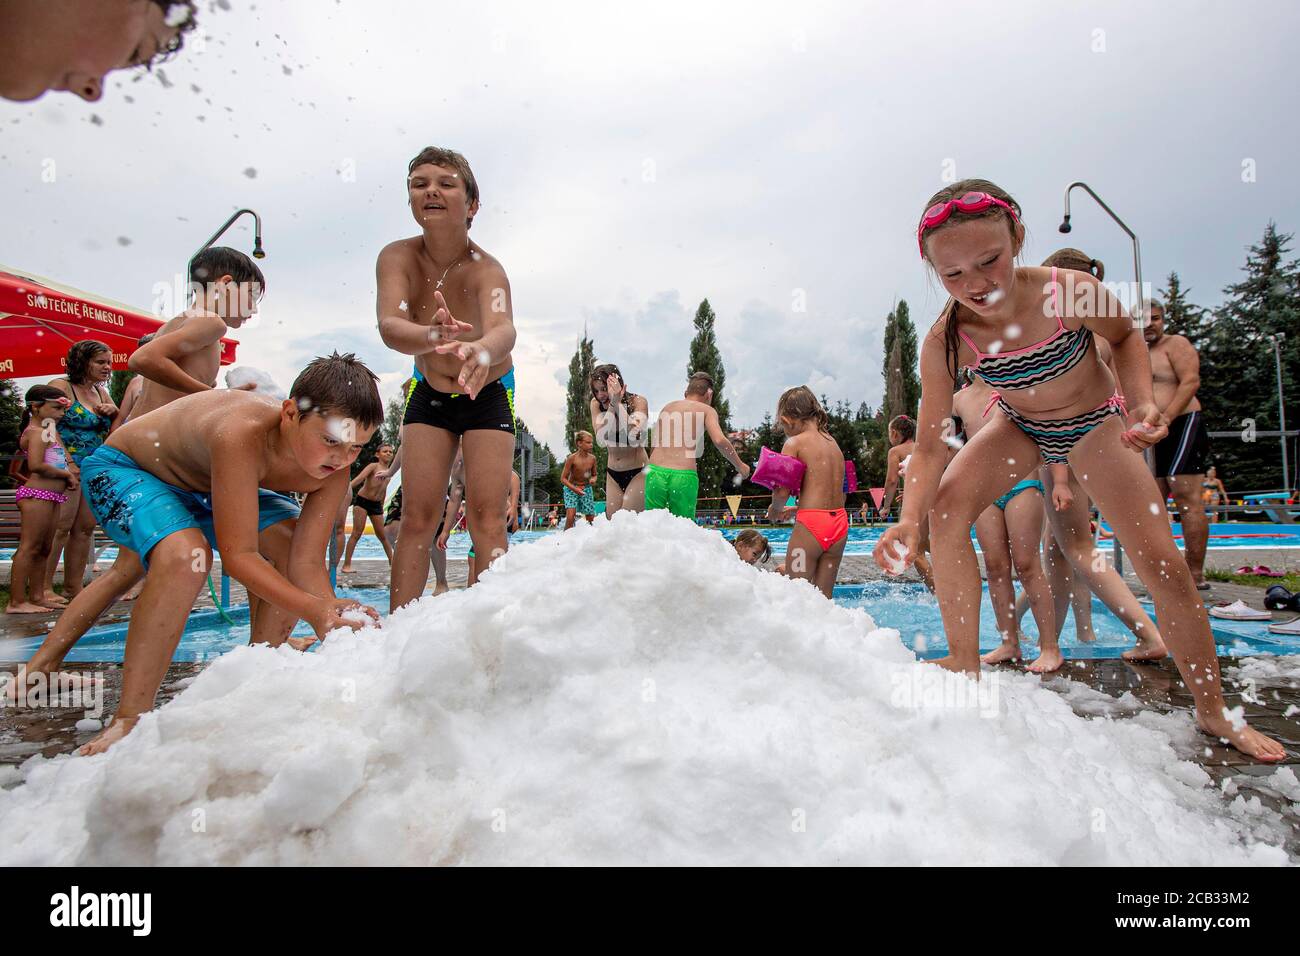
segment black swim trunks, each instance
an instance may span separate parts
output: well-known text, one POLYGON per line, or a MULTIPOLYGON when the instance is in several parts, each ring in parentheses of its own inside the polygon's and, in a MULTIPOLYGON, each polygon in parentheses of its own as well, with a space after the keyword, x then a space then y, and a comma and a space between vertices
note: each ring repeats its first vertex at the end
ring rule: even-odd
POLYGON ((1209 449, 1208 435, 1201 411, 1192 411, 1179 416, 1170 423, 1167 436, 1154 447, 1155 475, 1160 478, 1182 475, 1199 475, 1205 473, 1209 449))
POLYGON ((516 425, 514 401, 514 378, 513 369, 499 379, 486 385, 474 400, 464 393, 447 393, 434 390, 422 376, 417 380, 408 393, 403 424, 423 424, 443 429, 458 435, 470 430, 489 430, 516 433, 516 425))
POLYGON ((384 511, 384 507, 382 501, 370 499, 357 494, 353 499, 353 506, 362 508, 370 517, 379 517, 383 515, 384 511))
POLYGON ((636 476, 642 473, 643 468, 639 468, 628 470, 623 470, 607 468, 607 475, 615 481, 624 493, 636 476))

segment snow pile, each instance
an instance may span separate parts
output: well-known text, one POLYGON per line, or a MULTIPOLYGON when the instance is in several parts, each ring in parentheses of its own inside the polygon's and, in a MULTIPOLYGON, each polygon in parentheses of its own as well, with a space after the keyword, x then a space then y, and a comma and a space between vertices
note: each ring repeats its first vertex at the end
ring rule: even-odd
POLYGON ((263 370, 247 366, 239 366, 227 370, 225 379, 227 387, 233 389, 246 389, 256 394, 263 395, 278 401, 286 399, 286 393, 277 385, 269 374, 263 370))
POLYGON ((145 719, 127 740, 99 758, 34 758, 23 767, 26 782, 0 795, 0 864, 859 863, 926 864, 1193 864, 1285 863, 1274 820, 1223 798, 1199 767, 1179 759, 1173 745, 1193 746, 1190 719, 1146 713, 1124 720, 1077 717, 1063 698, 1024 675, 988 675, 979 684, 916 662, 892 630, 877 629, 864 612, 831 605, 810 586, 747 567, 718 535, 664 513, 623 514, 512 550, 475 588, 421 601, 362 633, 335 632, 317 654, 241 647, 213 663, 171 703, 145 719))

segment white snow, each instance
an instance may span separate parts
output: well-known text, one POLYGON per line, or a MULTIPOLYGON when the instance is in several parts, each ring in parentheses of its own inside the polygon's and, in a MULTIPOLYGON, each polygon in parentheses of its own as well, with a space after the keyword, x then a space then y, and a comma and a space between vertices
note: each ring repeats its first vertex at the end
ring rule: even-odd
POLYGON ((253 384, 251 391, 282 402, 287 394, 278 386, 266 371, 248 366, 239 366, 227 370, 225 379, 227 387, 234 389, 253 384))
POLYGON ((721 535, 662 513, 621 514, 513 549, 471 589, 423 599, 375 628, 334 632, 316 653, 241 647, 210 664, 191 685, 102 757, 30 758, 21 784, 0 794, 0 864, 747 864, 1278 864, 1288 860, 1273 835, 1274 810, 1220 793, 1203 769, 1178 757, 1197 743, 1189 716, 1143 712, 1132 718, 1079 717, 1064 698, 1025 674, 987 673, 979 684, 914 660, 893 630, 877 629, 866 613, 828 603, 813 587, 744 565, 721 535))

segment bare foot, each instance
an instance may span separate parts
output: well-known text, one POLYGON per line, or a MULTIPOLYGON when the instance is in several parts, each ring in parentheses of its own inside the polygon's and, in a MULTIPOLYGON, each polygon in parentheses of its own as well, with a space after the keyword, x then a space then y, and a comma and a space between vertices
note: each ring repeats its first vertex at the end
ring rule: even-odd
POLYGON ((353 567, 349 564, 345 564, 341 569, 342 573, 353 573, 353 567))
POLYGON ((926 662, 932 665, 936 665, 944 669, 956 673, 969 674, 979 674, 978 662, 973 666, 964 666, 956 660, 955 656, 949 655, 942 658, 930 660, 926 662))
POLYGON ((299 651, 304 651, 318 640, 315 636, 309 636, 305 637, 288 637, 287 642, 292 649, 299 651))
POLYGON ((432 593, 435 596, 445 593, 451 589, 448 584, 441 582, 436 583, 432 593))
POLYGON ((51 608, 28 602, 20 602, 18 603, 10 603, 6 608, 5 613, 10 614, 42 614, 50 612, 51 608))
POLYGON ((1018 640, 1014 641, 1003 641, 999 647, 981 656, 981 663, 998 664, 1010 661, 1021 661, 1021 652, 1018 640))
POLYGON ((139 721, 139 717, 114 717, 108 727, 89 742, 78 749, 77 753, 82 756, 90 756, 104 752, 131 732, 139 721))
POLYGON ((1162 660, 1168 655, 1168 650, 1161 639, 1151 641, 1140 639, 1135 647, 1120 653, 1123 659, 1132 662, 1152 662, 1162 660))
POLYGON ((1039 655, 1034 661, 1027 665, 1027 671, 1034 673, 1051 673, 1063 666, 1064 659, 1059 647, 1048 650, 1041 650, 1039 655))
POLYGON ((1083 627, 1078 627, 1076 622, 1076 636, 1079 641, 1087 643, 1092 643, 1096 641, 1096 636, 1095 632, 1091 626, 1083 627))
POLYGON ((1280 743, 1246 725, 1244 721, 1239 721, 1235 729, 1232 721, 1222 716, 1213 719, 1197 714, 1197 725, 1202 731, 1227 743, 1246 755, 1263 762, 1275 762, 1283 760, 1287 755, 1285 747, 1280 743))
POLYGON ((52 608, 61 608, 66 607, 68 602, 61 596, 56 594, 50 593, 33 599, 32 603, 42 606, 52 608))

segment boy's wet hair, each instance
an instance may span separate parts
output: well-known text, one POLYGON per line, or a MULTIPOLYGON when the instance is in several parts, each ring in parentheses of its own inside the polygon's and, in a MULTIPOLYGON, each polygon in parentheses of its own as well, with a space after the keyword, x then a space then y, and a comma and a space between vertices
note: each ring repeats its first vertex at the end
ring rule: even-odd
POLYGON ((690 375, 686 389, 685 394, 690 395, 697 394, 702 396, 715 386, 712 377, 709 373, 701 371, 696 371, 690 375))
MULTIPOLYGON (((991 181, 980 179, 965 179, 941 188, 924 205, 918 229, 924 220, 925 213, 935 205, 959 198, 969 192, 983 192, 1004 202, 1015 211, 1015 219, 1003 208, 995 205, 981 211, 969 213, 954 207, 945 222, 924 231, 921 249, 926 250, 928 239, 936 232, 968 221, 982 219, 1001 219, 1005 221, 1012 237, 1014 255, 1019 255, 1021 244, 1016 235, 1017 222, 1024 222, 1021 207, 1009 193, 991 181)), ((941 314, 945 316, 944 334, 946 355, 950 372, 955 381, 957 374, 960 343, 958 337, 957 300, 950 298, 941 314)), ((924 252, 929 262, 928 251, 924 252)))
POLYGON ((778 401, 777 412, 778 417, 784 417, 797 421, 814 420, 820 431, 828 432, 829 416, 813 392, 804 385, 785 390, 778 401))
POLYGON ((584 430, 575 431, 575 445, 584 437, 590 440, 594 443, 594 436, 589 432, 584 430))
POLYGON ((1100 261, 1090 257, 1079 249, 1068 247, 1057 250, 1041 263, 1045 267, 1052 267, 1068 269, 1089 273, 1099 280, 1104 280, 1104 264, 1100 261))
POLYGON ((335 351, 330 356, 315 358, 294 380, 289 396, 297 405, 303 418, 315 412, 323 415, 334 414, 353 420, 361 427, 370 428, 378 426, 384 420, 384 409, 377 387, 378 377, 351 353, 341 355, 335 351))
POLYGON ((197 283, 205 287, 229 274, 236 283, 255 282, 258 286, 258 297, 264 294, 266 286, 263 273, 250 257, 235 249, 223 246, 211 246, 196 255, 191 265, 189 279, 191 283, 197 283))
POLYGON ((758 563, 766 563, 772 556, 771 544, 765 536, 756 530, 752 529, 746 529, 738 534, 733 542, 733 546, 754 548, 758 550, 758 563))
POLYGON ((111 352, 110 346, 98 340, 80 340, 70 347, 66 357, 66 379, 77 386, 85 383, 90 363, 96 356, 104 352, 111 352))
MULTIPOLYGON (((448 148, 429 146, 421 150, 408 164, 408 183, 415 169, 421 165, 430 164, 452 169, 458 174, 466 190, 467 205, 471 206, 480 199, 479 189, 473 172, 466 158, 461 154, 448 148)), ((467 219, 467 228, 472 225, 472 214, 467 219)))
POLYGON ((147 344, 155 338, 157 334, 156 332, 151 332, 140 337, 137 341, 137 347, 141 347, 147 344))
POLYGON ((897 432, 903 437, 903 441, 910 441, 915 438, 916 430, 916 425, 913 419, 906 415, 899 415, 892 419, 888 425, 889 429, 897 432))

